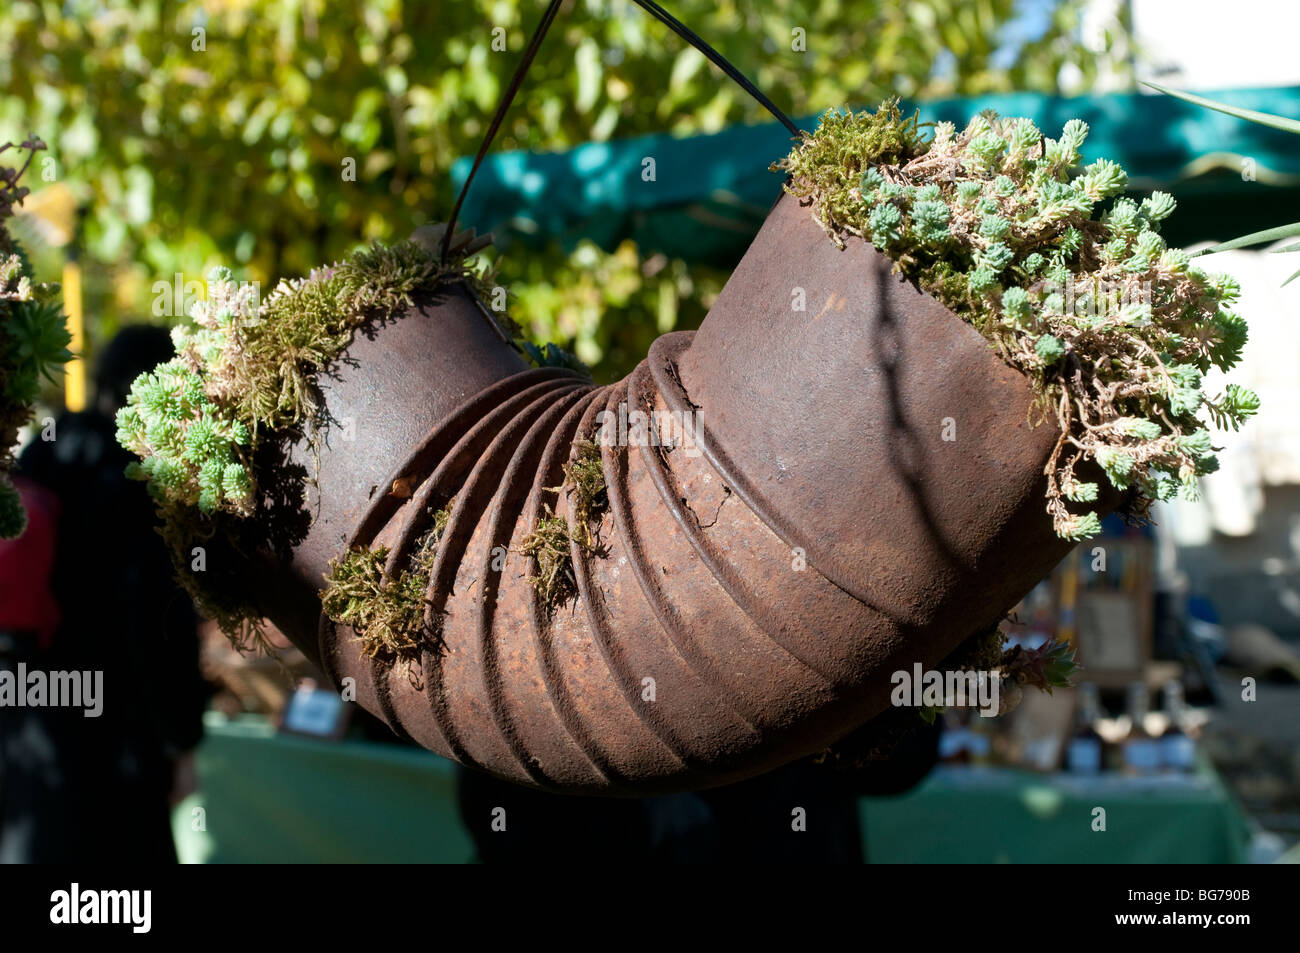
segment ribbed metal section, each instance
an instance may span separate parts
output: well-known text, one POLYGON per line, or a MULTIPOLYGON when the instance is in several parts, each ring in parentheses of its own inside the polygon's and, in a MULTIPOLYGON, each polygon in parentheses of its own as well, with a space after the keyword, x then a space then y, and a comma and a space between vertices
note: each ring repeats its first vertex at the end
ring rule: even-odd
MULTIPOLYGON (((482 313, 457 296, 419 310, 425 319, 443 315, 453 329, 414 356, 395 358, 380 336, 357 347, 386 370, 339 386, 350 406, 393 403, 399 410, 375 414, 364 452, 380 456, 390 475, 381 483, 357 479, 348 468, 374 473, 379 463, 338 454, 323 461, 324 486, 369 486, 364 504, 333 501, 293 561, 298 587, 344 545, 389 546, 389 576, 405 568, 439 508, 451 507, 427 586, 428 612, 441 637, 411 669, 366 658, 355 635, 321 618, 308 645, 336 684, 351 678, 359 704, 420 745, 517 783, 567 793, 642 794, 693 789, 745 778, 823 749, 885 708, 894 671, 938 662, 966 637, 986 630, 1067 552, 1043 511, 1043 466, 1057 437, 1052 427, 1029 427, 1030 386, 941 304, 889 275, 887 261, 863 242, 836 251, 796 202, 779 203, 699 332, 665 334, 626 380, 600 388, 565 370, 524 368, 496 348, 482 313), (594 435, 602 418, 657 414, 693 421, 696 443, 621 440, 600 448, 608 502, 598 527, 599 552, 571 548, 576 597, 545 606, 529 580, 536 569, 519 549, 548 507, 572 521, 561 472, 577 438, 594 435), (400 367, 431 376, 429 406, 410 402, 400 367), (961 442, 951 447, 939 435, 945 418, 955 419, 961 442), (810 313, 790 312, 790 287, 803 288, 810 313), (461 339, 474 341, 464 362, 454 353, 461 339)), ((282 629, 302 633, 301 595, 283 601, 282 629)))

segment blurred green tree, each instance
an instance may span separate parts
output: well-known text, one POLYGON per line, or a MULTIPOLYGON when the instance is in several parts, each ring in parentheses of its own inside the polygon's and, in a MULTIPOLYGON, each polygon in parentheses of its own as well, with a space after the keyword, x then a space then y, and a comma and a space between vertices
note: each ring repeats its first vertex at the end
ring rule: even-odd
MULTIPOLYGON (((265 284, 339 257, 361 242, 401 238, 419 224, 447 216, 453 199, 448 172, 453 159, 473 152, 543 5, 513 0, 431 3, 372 0, 332 4, 319 0, 9 0, 0 22, 0 141, 36 133, 50 144, 49 164, 32 181, 36 214, 66 218, 82 203, 91 349, 125 321, 167 310, 171 319, 184 312, 153 291, 155 282, 194 281, 222 262, 265 284)), ((1017 15, 1017 0, 674 0, 671 11, 720 50, 791 116, 846 104, 869 105, 892 93, 909 97, 1015 89, 1055 90, 1066 67, 1083 84, 1119 59, 1109 48, 1088 51, 1079 42, 1079 0, 1052 3, 1040 37, 1008 44, 1003 30, 1017 15)), ((573 0, 564 6, 497 141, 496 149, 561 149, 581 142, 667 130, 685 135, 767 115, 676 36, 627 0, 573 0)), ((659 331, 697 325, 726 277, 626 245, 608 252, 589 245, 500 261, 515 318, 537 339, 554 339, 596 364, 600 380, 624 372, 659 331)), ((47 244, 71 233, 71 221, 46 226, 47 244)), ((35 236, 37 266, 50 269, 58 254, 40 255, 41 233, 35 236)))

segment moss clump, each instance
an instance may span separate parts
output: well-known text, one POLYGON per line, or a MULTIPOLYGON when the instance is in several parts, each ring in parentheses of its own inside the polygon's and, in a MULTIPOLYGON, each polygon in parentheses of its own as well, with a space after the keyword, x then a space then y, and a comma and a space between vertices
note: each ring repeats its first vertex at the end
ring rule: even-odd
POLYGON ((391 663, 400 662, 409 665, 419 660, 423 650, 435 642, 438 631, 427 622, 427 587, 437 553, 437 546, 447 525, 452 502, 434 515, 432 528, 420 541, 408 567, 400 571, 395 578, 385 578, 384 569, 390 550, 386 547, 355 547, 331 563, 326 579, 327 585, 320 592, 323 611, 333 622, 350 626, 356 631, 365 655, 391 663))
MULTIPOLYGON (((218 583, 214 572, 200 578, 188 570, 189 552, 197 539, 221 544, 236 565, 258 549, 285 554, 304 534, 301 486, 311 474, 292 471, 283 447, 305 433, 314 446, 323 422, 316 376, 341 358, 356 331, 398 318, 421 295, 449 282, 464 281, 482 297, 491 273, 470 260, 490 239, 474 237, 473 229, 457 234, 446 261, 441 258, 442 224, 418 228, 410 240, 385 247, 377 244, 300 279, 282 281, 268 297, 260 301, 255 287, 237 284, 228 268, 212 272, 206 300, 195 306, 192 325, 173 329, 176 357, 139 378, 117 420, 119 442, 142 458, 127 473, 146 482, 157 502, 180 581, 239 648, 263 643, 258 612, 237 577, 218 583)), ((514 346, 537 365, 575 366, 575 359, 551 345, 540 350, 515 339, 514 346)), ((353 556, 347 566, 354 580, 372 579, 373 574, 353 556)), ((495 315, 508 337, 519 331, 506 315, 495 315)), ((376 643, 402 644, 402 637, 376 643)))
POLYGON ((257 651, 275 657, 261 614, 252 603, 243 580, 233 567, 242 567, 261 539, 249 540, 245 530, 263 528, 266 524, 251 520, 235 520, 225 514, 198 516, 189 507, 159 499, 155 504, 159 520, 158 531, 171 558, 177 583, 185 590, 202 616, 214 621, 240 654, 257 651), (189 560, 197 547, 204 551, 204 571, 195 571, 189 560))
POLYGON ((530 577, 530 582, 537 591, 544 605, 551 607, 563 603, 576 593, 576 579, 574 575, 570 550, 570 544, 573 538, 568 522, 562 517, 556 515, 551 507, 547 505, 534 530, 521 540, 520 553, 536 560, 537 572, 530 577))
POLYGON ((130 475, 147 481, 156 499, 196 507, 202 514, 228 511, 240 516, 253 515, 258 483, 251 462, 264 432, 315 426, 320 405, 314 376, 339 358, 358 328, 393 319, 412 304, 417 294, 471 275, 462 259, 443 262, 423 244, 407 241, 386 248, 377 245, 300 279, 282 281, 268 298, 259 302, 255 286, 235 284, 229 269, 217 268, 210 276, 207 299, 194 307, 194 326, 173 329, 177 358, 138 378, 127 403, 118 416, 118 441, 143 458, 130 475))
POLYGON ((207 298, 192 310, 193 325, 173 329, 176 358, 139 377, 117 419, 119 443, 142 458, 128 468, 128 475, 146 481, 158 507, 179 581, 240 650, 265 645, 258 611, 247 594, 245 581, 211 567, 201 575, 190 571, 189 554, 196 543, 214 546, 224 555, 212 561, 238 565, 260 548, 284 553, 307 532, 302 486, 311 475, 286 463, 285 444, 305 433, 314 444, 322 422, 316 376, 340 358, 356 331, 397 318, 421 293, 430 293, 444 283, 463 279, 477 289, 485 274, 472 269, 466 257, 484 244, 468 233, 454 243, 451 257, 443 262, 435 241, 413 240, 386 247, 376 245, 300 279, 282 281, 268 298, 259 300, 256 286, 236 283, 229 269, 216 268, 210 276, 207 298))
POLYGON ((574 442, 572 456, 563 466, 564 481, 561 487, 566 493, 574 519, 574 534, 589 553, 596 549, 596 542, 589 525, 598 519, 607 507, 608 501, 599 445, 593 439, 581 438, 574 442))
MULTIPOLYGON (((960 672, 965 671, 990 672, 998 668, 1001 663, 1006 636, 1000 626, 996 626, 986 632, 975 635, 963 642, 936 666, 936 670, 942 672, 960 672)), ((924 706, 918 710, 921 718, 926 724, 932 724, 943 708, 934 706, 924 706)))
POLYGON ((608 506, 608 501, 599 445, 594 439, 580 438, 574 441, 570 459, 563 464, 564 482, 551 490, 566 493, 574 522, 572 526, 566 519, 555 514, 551 506, 547 504, 534 530, 521 540, 520 553, 536 560, 537 573, 529 578, 545 606, 552 607, 561 604, 576 594, 576 579, 572 565, 571 544, 576 542, 585 552, 594 554, 600 551, 599 543, 591 528, 608 506))
POLYGON ((1240 291, 1231 277, 1208 275, 1191 265, 1187 253, 1167 247, 1158 229, 1175 208, 1173 197, 1157 191, 1139 203, 1122 195, 1128 179, 1118 164, 1102 159, 1080 170, 1080 151, 1089 127, 1078 119, 1067 123, 1058 139, 1046 139, 1031 121, 980 114, 962 131, 941 122, 927 141, 890 101, 874 114, 827 113, 818 130, 773 167, 790 173, 789 192, 812 201, 817 220, 840 246, 848 234, 866 239, 893 259, 897 270, 978 329, 1006 361, 1034 381, 1042 411, 1055 417, 1063 433, 1048 464, 1047 510, 1059 535, 1076 541, 1101 531, 1095 511, 1073 512, 1069 505, 1096 501, 1100 487, 1078 475, 1083 464, 1097 464, 1114 487, 1127 492, 1121 513, 1140 521, 1155 499, 1196 496, 1198 477, 1217 468, 1208 432, 1198 415, 1233 429, 1259 408, 1256 395, 1232 383, 1217 397, 1203 393, 1203 376, 1212 366, 1227 370, 1238 362, 1247 335, 1246 323, 1229 309, 1240 291))
POLYGON ((822 116, 817 135, 805 138, 789 159, 776 166, 795 175, 796 194, 818 196, 817 213, 822 224, 834 236, 841 229, 840 223, 853 221, 860 216, 862 201, 850 186, 857 177, 880 163, 896 165, 907 162, 926 149, 925 137, 918 124, 919 115, 907 121, 898 109, 897 100, 888 100, 874 114, 829 111, 822 116))
POLYGON ((434 513, 432 526, 420 543, 420 549, 424 549, 440 541, 450 520, 451 511, 456 499, 452 498, 444 508, 434 513))
POLYGON ((0 539, 16 538, 24 531, 27 522, 21 499, 8 474, 14 463, 12 452, 18 440, 18 430, 29 421, 42 377, 52 380, 52 371, 72 357, 67 348, 70 340, 58 298, 58 285, 33 284, 30 269, 19 247, 9 234, 5 223, 29 192, 17 183, 30 164, 36 152, 46 147, 39 139, 32 138, 15 147, 11 142, 0 146, 0 154, 14 148, 27 153, 20 168, 0 166, 0 539))
MULTIPOLYGON (((1021 703, 1024 686, 1035 687, 1050 694, 1054 688, 1070 686, 1080 667, 1075 661, 1073 647, 1068 643, 1049 640, 1038 649, 1029 651, 1017 646, 1004 648, 1006 635, 999 626, 967 639, 935 668, 938 672, 963 671, 999 673, 999 715, 1005 714, 1021 703)), ((812 762, 836 769, 859 770, 894 757, 902 746, 926 725, 931 725, 944 708, 928 706, 921 708, 891 707, 814 757, 812 762)))
POLYGON ((390 550, 386 547, 368 549, 357 547, 331 563, 327 587, 321 591, 322 607, 331 620, 354 628, 367 656, 391 660, 417 658, 426 640, 434 634, 425 623, 426 593, 430 564, 421 559, 415 560, 411 569, 404 570, 393 580, 385 580, 383 570, 390 550))

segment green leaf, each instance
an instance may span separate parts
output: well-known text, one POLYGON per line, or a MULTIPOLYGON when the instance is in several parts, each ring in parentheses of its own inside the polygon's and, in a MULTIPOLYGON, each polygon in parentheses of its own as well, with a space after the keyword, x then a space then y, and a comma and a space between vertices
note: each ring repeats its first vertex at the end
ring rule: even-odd
POLYGON ((675 59, 670 74, 668 86, 670 92, 677 93, 683 90, 705 63, 703 55, 693 47, 687 47, 680 52, 675 59))
POLYGON ((593 107, 600 93, 602 73, 599 50, 595 41, 588 37, 579 44, 575 57, 577 74, 577 92, 575 106, 579 112, 585 113, 593 107))
POLYGON ((1143 84, 1170 96, 1232 116, 1292 133, 1300 134, 1300 120, 1297 120, 1233 106, 1211 100, 1191 94, 1167 88, 1151 82, 1144 82, 1143 84))
POLYGON ((1214 246, 1197 252, 1191 257, 1196 257, 1273 241, 1300 235, 1300 221, 1289 225, 1280 226, 1252 233, 1214 246))

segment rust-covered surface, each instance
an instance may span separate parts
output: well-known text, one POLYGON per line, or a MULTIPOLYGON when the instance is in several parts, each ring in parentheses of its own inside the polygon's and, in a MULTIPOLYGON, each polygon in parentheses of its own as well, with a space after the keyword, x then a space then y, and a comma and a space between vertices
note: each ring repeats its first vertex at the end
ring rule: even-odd
POLYGON ((356 344, 324 395, 333 417, 353 420, 352 440, 330 439, 321 456, 317 519, 289 565, 268 570, 271 618, 336 681, 354 678, 359 703, 426 748, 512 781, 567 793, 646 794, 711 786, 756 774, 826 747, 885 708, 894 670, 938 662, 968 636, 988 629, 1067 552, 1044 510, 1044 464, 1058 435, 1053 424, 1030 427, 1030 384, 996 356, 977 332, 890 272, 890 262, 861 240, 838 251, 796 199, 782 197, 699 331, 664 335, 626 381, 597 389, 565 370, 526 370, 480 305, 459 288, 356 344), (430 611, 439 615, 443 644, 426 652, 416 674, 365 657, 353 633, 322 619, 314 596, 328 561, 349 544, 392 546, 390 568, 399 569, 438 509, 455 499, 429 584, 430 611), (602 447, 609 504, 599 527, 600 554, 573 548, 578 597, 554 608, 541 605, 519 547, 547 503, 566 513, 566 498, 553 492, 576 435, 589 435, 605 410, 616 417, 629 410, 675 412, 697 422, 699 445, 602 447))

